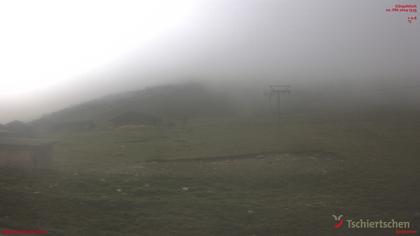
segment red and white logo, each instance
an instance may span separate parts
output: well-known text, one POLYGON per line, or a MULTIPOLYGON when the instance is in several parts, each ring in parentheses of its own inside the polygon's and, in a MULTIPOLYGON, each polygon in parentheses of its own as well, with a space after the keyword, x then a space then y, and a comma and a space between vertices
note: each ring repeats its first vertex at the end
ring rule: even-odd
POLYGON ((334 228, 337 229, 341 228, 343 226, 344 222, 344 220, 343 215, 332 215, 333 219, 334 217, 335 223, 334 228))

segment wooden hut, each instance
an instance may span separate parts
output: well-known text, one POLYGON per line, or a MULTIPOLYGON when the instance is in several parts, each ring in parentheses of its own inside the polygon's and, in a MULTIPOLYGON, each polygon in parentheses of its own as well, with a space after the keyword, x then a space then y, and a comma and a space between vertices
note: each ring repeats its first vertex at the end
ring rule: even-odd
POLYGON ((54 142, 50 140, 46 140, 31 138, 4 137, 0 137, 0 167, 25 168, 23 169, 44 168, 48 168, 50 165, 52 156, 51 155, 54 142))

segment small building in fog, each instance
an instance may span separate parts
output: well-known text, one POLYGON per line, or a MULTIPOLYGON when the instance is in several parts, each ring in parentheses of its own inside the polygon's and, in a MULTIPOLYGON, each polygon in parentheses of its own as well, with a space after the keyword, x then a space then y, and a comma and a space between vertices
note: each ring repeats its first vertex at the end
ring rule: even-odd
POLYGON ((52 149, 54 142, 50 140, 46 140, 31 138, 5 137, 0 137, 0 167, 7 167, 23 169, 44 168, 48 168, 51 163, 52 153, 52 149))

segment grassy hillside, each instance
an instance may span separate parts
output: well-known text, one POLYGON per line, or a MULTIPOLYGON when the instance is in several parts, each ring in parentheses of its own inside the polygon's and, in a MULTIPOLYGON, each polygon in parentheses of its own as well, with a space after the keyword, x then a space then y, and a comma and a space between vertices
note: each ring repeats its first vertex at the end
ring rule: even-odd
POLYGON ((198 83, 185 83, 183 84, 177 84, 153 87, 142 90, 116 94, 101 98, 77 105, 46 115, 40 119, 33 121, 33 125, 47 125, 53 123, 59 123, 90 120, 99 121, 107 121, 116 116, 129 111, 146 113, 155 115, 168 120, 188 119, 203 116, 208 117, 227 113, 232 111, 228 100, 223 94, 213 91, 198 83))
POLYGON ((50 171, 37 172, 1 171, 0 226, 11 228, 27 229, 38 228, 48 230, 54 235, 321 235, 334 235, 338 233, 353 235, 395 235, 393 230, 375 231, 335 231, 331 215, 340 213, 352 217, 409 220, 418 228, 420 221, 418 153, 420 125, 417 121, 418 115, 406 115, 399 119, 383 117, 373 119, 357 116, 346 119, 325 118, 321 119, 285 118, 279 123, 245 120, 197 119, 182 126, 170 127, 100 128, 91 131, 56 134, 50 137, 60 141, 55 149, 53 167, 50 171))

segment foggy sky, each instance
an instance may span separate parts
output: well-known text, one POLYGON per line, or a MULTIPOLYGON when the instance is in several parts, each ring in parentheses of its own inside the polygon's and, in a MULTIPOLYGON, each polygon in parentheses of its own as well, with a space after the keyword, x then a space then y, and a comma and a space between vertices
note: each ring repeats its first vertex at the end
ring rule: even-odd
MULTIPOLYGON (((413 15, 418 17, 418 13, 388 13, 384 10, 396 4, 415 4, 419 1, 406 1, 398 2, 386 0, 364 1, 347 1, 325 0, 320 1, 264 0, 205 0, 184 2, 181 10, 189 9, 181 23, 166 28, 152 37, 148 36, 146 24, 139 28, 132 22, 143 18, 127 17, 126 21, 113 21, 113 4, 124 4, 124 1, 106 2, 112 6, 102 10, 98 4, 98 12, 111 20, 104 22, 90 22, 89 18, 83 18, 87 24, 92 23, 92 34, 98 29, 107 28, 113 22, 117 23, 104 36, 121 33, 113 30, 129 25, 134 27, 129 31, 142 30, 143 34, 128 34, 123 37, 137 37, 130 47, 125 47, 123 53, 112 55, 112 45, 97 55, 93 59, 103 56, 108 59, 88 70, 64 71, 61 76, 59 69, 46 81, 31 81, 38 88, 5 96, 8 92, 16 88, 16 82, 12 87, 3 73, 0 79, 0 122, 6 122, 15 119, 29 120, 51 111, 112 93, 137 89, 161 83, 188 80, 203 80, 221 84, 227 80, 229 84, 242 83, 260 88, 271 83, 288 83, 301 90, 328 91, 363 91, 396 88, 402 89, 401 94, 407 93, 406 88, 420 86, 420 22, 408 24, 406 16, 413 15), (144 35, 148 40, 139 40, 144 35)), ((0 59, 0 67, 25 71, 32 61, 36 62, 38 55, 26 55, 30 60, 20 64, 18 60, 0 59)), ((31 37, 17 39, 13 33, 0 38, 0 48, 8 48, 7 44, 18 40, 23 44, 31 44, 31 37)), ((87 34, 72 27, 71 18, 65 23, 61 17, 57 25, 62 33, 68 30, 73 34, 87 34)), ((0 30, 8 33, 11 29, 24 31, 29 29, 12 21, 0 24, 0 30)), ((169 14, 167 2, 160 1, 161 5, 151 9, 156 11, 157 19, 163 18, 169 14)), ((83 8, 82 2, 78 2, 69 17, 77 17, 77 9, 83 8)), ((69 50, 64 50, 57 59, 65 58, 69 50)), ((30 83, 24 78, 12 78, 23 83, 30 83)), ((42 47, 28 53, 42 53, 42 47)), ((44 40, 43 32, 39 32, 38 40, 44 40)), ((50 12, 61 6, 54 4, 50 12)), ((95 18, 95 12, 89 12, 90 17, 95 18)), ((23 15, 23 21, 33 21, 23 15)), ((128 38, 119 43, 131 42, 128 38)), ((81 52, 74 59, 85 55, 81 52)), ((69 45, 59 44, 58 48, 69 45)), ((41 79, 44 72, 39 70, 41 79)), ((48 63, 40 66, 48 68, 48 63)), ((408 92, 417 94, 418 90, 408 92)))

